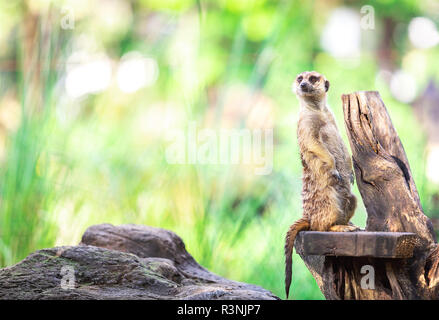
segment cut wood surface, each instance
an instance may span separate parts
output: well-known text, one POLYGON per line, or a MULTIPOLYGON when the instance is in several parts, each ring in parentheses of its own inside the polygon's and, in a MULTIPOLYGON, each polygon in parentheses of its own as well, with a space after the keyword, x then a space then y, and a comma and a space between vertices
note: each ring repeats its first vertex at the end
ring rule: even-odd
POLYGON ((390 232, 366 232, 362 231, 354 232, 326 232, 309 231, 299 233, 296 242, 296 247, 300 247, 301 252, 305 255, 343 256, 362 257, 399 258, 409 258, 413 256, 413 250, 417 241, 417 236, 412 233, 390 232))
POLYGON ((321 290, 327 299, 439 299, 439 252, 432 223, 424 213, 406 154, 401 141, 393 125, 388 112, 378 92, 372 91, 362 91, 342 96, 345 125, 351 149, 357 185, 367 212, 367 220, 366 231, 374 232, 359 237, 372 237, 368 240, 361 238, 360 244, 348 239, 354 238, 358 241, 358 235, 347 234, 342 236, 324 235, 301 232, 296 240, 295 248, 315 278, 321 290), (361 287, 361 281, 365 275, 360 271, 366 264, 374 269, 374 289, 361 287), (398 244, 398 236, 402 233, 415 234, 416 242, 410 237, 406 239, 410 244, 398 244), (406 251, 396 252, 397 247, 411 249, 406 251), (385 238, 382 235, 390 232, 396 235, 385 238))

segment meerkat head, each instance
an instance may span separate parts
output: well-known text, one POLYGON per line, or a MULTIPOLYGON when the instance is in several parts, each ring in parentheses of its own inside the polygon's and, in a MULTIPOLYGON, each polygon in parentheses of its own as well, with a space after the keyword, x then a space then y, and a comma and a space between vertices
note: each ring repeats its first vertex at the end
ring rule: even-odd
POLYGON ((317 72, 313 71, 306 71, 299 74, 296 78, 293 84, 293 92, 297 95, 299 99, 303 99, 311 105, 318 106, 320 101, 324 100, 326 93, 329 89, 330 82, 322 75, 317 72))

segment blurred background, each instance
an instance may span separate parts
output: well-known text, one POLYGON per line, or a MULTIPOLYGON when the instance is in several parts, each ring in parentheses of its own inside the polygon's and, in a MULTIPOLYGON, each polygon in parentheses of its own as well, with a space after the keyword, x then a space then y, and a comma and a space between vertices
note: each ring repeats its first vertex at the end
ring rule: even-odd
MULTIPOLYGON (((257 284, 284 298, 284 236, 290 224, 301 216, 301 167, 296 138, 298 102, 290 89, 296 74, 306 70, 316 70, 330 79, 329 101, 347 144, 341 105, 341 94, 362 90, 379 90, 406 150, 425 213, 432 218, 439 217, 439 2, 434 0, 329 1, 269 0, 65 0, 0 0, 0 268, 16 263, 35 250, 56 245, 76 245, 87 226, 100 223, 124 224, 135 223, 170 229, 182 237, 188 250, 201 265, 226 278, 257 284), (185 160, 171 164, 167 154, 173 141, 169 139, 169 132, 187 133, 190 125, 218 136, 225 130, 246 130, 272 132, 272 169, 264 174, 255 174, 253 162, 232 161, 202 163, 185 160)), ((292 299, 324 299, 313 278, 298 256, 294 253, 292 299)), ((361 202, 352 222, 364 228, 367 214, 361 202)))

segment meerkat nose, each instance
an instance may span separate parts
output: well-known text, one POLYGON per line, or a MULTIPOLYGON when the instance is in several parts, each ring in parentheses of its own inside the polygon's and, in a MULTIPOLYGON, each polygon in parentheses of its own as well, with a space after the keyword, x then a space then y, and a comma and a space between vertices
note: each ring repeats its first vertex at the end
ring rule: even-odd
POLYGON ((301 89, 305 89, 308 88, 308 84, 306 82, 302 82, 300 85, 301 89))

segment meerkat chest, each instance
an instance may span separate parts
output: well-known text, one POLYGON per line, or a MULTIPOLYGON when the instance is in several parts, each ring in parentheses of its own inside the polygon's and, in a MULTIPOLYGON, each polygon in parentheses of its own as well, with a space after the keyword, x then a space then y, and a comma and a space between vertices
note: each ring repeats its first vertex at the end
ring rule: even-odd
POLYGON ((309 145, 316 144, 324 144, 327 149, 332 153, 336 153, 343 152, 343 143, 339 131, 331 114, 313 113, 303 113, 299 120, 298 127, 298 138, 302 151, 306 151, 309 145))
POLYGON ((334 151, 339 149, 342 142, 341 136, 340 135, 338 129, 334 123, 328 121, 325 125, 320 128, 320 133, 319 131, 320 138, 323 144, 325 144, 328 148, 329 150, 334 149, 334 151))

